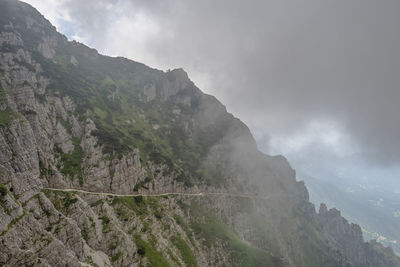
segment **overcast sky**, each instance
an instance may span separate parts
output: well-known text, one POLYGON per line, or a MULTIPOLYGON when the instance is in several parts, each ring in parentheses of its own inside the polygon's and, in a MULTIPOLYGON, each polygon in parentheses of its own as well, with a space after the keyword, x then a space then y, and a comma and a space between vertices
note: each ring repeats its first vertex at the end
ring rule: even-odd
POLYGON ((400 160, 400 34, 400 0, 306 0, 302 1, 292 0, 237 1, 233 0, 169 0, 27 0, 51 21, 68 38, 80 41, 107 55, 120 55, 164 70, 182 67, 188 72, 191 79, 204 91, 214 95, 227 106, 228 110, 249 125, 262 150, 273 154, 282 153, 288 157, 297 168, 312 175, 325 175, 316 171, 315 166, 340 175, 348 169, 349 161, 357 171, 345 174, 351 176, 378 170, 382 171, 377 177, 390 170, 390 177, 397 177, 400 160))

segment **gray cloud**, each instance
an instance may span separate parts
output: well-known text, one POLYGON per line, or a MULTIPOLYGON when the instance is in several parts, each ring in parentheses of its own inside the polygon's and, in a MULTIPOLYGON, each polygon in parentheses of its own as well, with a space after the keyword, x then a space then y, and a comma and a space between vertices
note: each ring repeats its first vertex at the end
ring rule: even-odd
POLYGON ((400 31, 399 0, 361 0, 253 1, 194 1, 174 0, 170 1, 152 0, 90 0, 86 1, 64 0, 64 7, 75 27, 78 36, 100 50, 113 55, 123 55, 135 60, 139 60, 156 67, 184 67, 197 82, 227 105, 228 109, 248 123, 254 131, 268 133, 268 140, 283 136, 291 136, 315 121, 330 122, 340 126, 338 130, 350 135, 354 146, 358 147, 362 156, 372 162, 382 164, 397 164, 400 160, 400 104, 400 31))

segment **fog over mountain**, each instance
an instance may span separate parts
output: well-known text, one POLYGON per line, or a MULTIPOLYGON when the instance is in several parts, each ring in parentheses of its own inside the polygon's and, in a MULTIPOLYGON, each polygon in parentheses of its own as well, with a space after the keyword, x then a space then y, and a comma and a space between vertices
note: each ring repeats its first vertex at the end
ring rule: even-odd
POLYGON ((387 2, 379 6, 371 2, 264 2, 126 1, 29 0, 38 10, 19 0, 0 0, 0 222, 0 266, 57 266, 326 266, 400 266, 399 226, 400 218, 399 164, 397 135, 396 74, 395 4, 387 2))
POLYGON ((400 159, 399 126, 399 70, 400 56, 398 49, 400 41, 398 27, 400 19, 396 13, 400 6, 399 1, 315 1, 311 0, 299 2, 291 1, 182 1, 76 1, 72 0, 54 1, 42 1, 28 0, 48 17, 70 38, 87 42, 103 52, 113 55, 120 54, 161 68, 184 67, 198 84, 227 103, 229 109, 249 123, 266 150, 281 140, 286 143, 294 138, 309 138, 307 131, 316 125, 321 128, 320 135, 311 137, 310 145, 304 145, 304 151, 318 145, 325 152, 352 154, 356 153, 371 164, 396 165, 400 159))

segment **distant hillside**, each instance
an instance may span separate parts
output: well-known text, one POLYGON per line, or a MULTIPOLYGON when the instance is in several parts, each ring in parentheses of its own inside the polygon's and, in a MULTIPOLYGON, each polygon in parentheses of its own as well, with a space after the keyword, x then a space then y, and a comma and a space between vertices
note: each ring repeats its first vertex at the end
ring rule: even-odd
POLYGON ((368 190, 363 188, 357 184, 347 188, 347 191, 340 188, 333 184, 323 180, 304 175, 299 175, 299 179, 304 181, 310 193, 310 201, 316 204, 326 203, 328 207, 335 207, 342 211, 343 215, 352 222, 360 224, 363 229, 363 235, 366 240, 376 239, 383 244, 387 246, 391 246, 398 253, 400 253, 400 218, 396 216, 396 211, 400 210, 400 196, 386 191, 382 192, 378 190, 368 190))

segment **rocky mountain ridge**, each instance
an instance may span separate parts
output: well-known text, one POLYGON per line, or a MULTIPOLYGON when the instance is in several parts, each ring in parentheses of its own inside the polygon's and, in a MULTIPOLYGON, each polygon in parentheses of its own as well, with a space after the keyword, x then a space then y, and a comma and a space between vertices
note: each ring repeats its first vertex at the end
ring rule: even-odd
POLYGON ((295 180, 295 172, 283 156, 271 157, 260 153, 249 130, 241 121, 233 117, 217 99, 201 92, 181 69, 163 72, 127 59, 106 57, 78 42, 70 42, 30 5, 14 0, 0 0, 0 222, 0 265, 8 266, 400 266, 400 260, 391 251, 376 243, 364 243, 360 227, 349 223, 335 210, 327 210, 323 204, 318 214, 308 200, 308 194, 304 184, 295 180), (174 192, 203 193, 219 192, 236 193, 255 197, 240 197, 231 195, 199 196, 139 196, 174 192), (45 188, 73 188, 89 191, 138 196, 92 195, 81 192, 52 191, 45 188))

